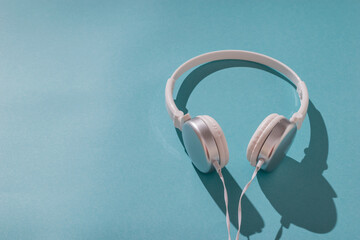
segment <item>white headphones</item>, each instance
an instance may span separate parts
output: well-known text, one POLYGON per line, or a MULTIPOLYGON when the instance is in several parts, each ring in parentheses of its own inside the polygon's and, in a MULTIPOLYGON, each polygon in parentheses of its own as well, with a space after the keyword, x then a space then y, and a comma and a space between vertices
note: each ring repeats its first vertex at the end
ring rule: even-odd
POLYGON ((237 240, 239 236, 241 221, 241 199, 246 190, 256 175, 257 171, 261 168, 267 171, 273 170, 280 162, 284 157, 287 151, 291 145, 297 130, 301 128, 302 123, 306 115, 309 102, 308 90, 305 84, 294 71, 284 64, 268 56, 253 52, 238 50, 224 50, 207 53, 200 55, 189 60, 180 66, 167 81, 165 92, 165 97, 166 107, 171 119, 173 120, 174 126, 182 131, 184 145, 188 154, 196 168, 203 173, 208 173, 216 169, 224 185, 224 197, 226 205, 226 215, 229 238, 230 240, 230 226, 227 204, 227 194, 224 180, 221 173, 221 169, 228 163, 229 155, 227 143, 223 132, 219 124, 210 116, 204 115, 191 118, 189 114, 185 114, 177 108, 173 98, 173 91, 176 80, 184 73, 192 68, 205 63, 220 60, 242 60, 254 62, 267 66, 276 70, 292 81, 295 85, 300 99, 301 105, 299 110, 289 120, 283 116, 275 113, 271 114, 264 119, 255 132, 250 141, 247 148, 247 158, 252 166, 257 166, 251 180, 244 188, 239 201, 238 219, 239 225, 237 240))
POLYGON ((247 158, 253 167, 259 159, 263 159, 265 163, 261 168, 270 172, 283 158, 291 144, 297 131, 301 126, 307 111, 309 99, 307 87, 294 71, 284 64, 268 56, 253 52, 238 50, 224 50, 207 53, 200 55, 189 60, 180 66, 167 81, 165 93, 166 108, 176 128, 182 130, 183 139, 187 152, 194 164, 200 171, 205 173, 214 170, 212 161, 217 161, 221 168, 227 164, 229 159, 229 154, 226 140, 223 132, 219 124, 210 116, 204 115, 191 118, 189 114, 185 114, 177 108, 173 98, 173 91, 176 80, 184 73, 192 68, 205 63, 218 60, 232 59, 249 61, 265 65, 278 71, 291 80, 297 88, 301 104, 300 108, 289 120, 282 116, 275 113, 267 116, 256 130, 249 143, 247 150, 247 158))

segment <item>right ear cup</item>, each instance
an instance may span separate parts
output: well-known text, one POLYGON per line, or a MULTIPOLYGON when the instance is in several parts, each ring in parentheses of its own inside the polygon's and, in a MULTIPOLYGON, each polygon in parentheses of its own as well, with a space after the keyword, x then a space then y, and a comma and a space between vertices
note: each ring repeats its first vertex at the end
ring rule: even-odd
POLYGON ((249 143, 247 150, 247 158, 250 162, 252 166, 255 166, 257 161, 258 156, 262 146, 269 135, 274 126, 282 119, 284 118, 283 116, 273 113, 266 117, 256 130, 249 143))
POLYGON ((207 115, 203 115, 201 116, 197 116, 200 118, 206 123, 210 130, 213 136, 219 152, 220 161, 219 164, 222 169, 228 162, 229 160, 229 153, 227 144, 226 139, 222 130, 219 124, 211 117, 207 115))

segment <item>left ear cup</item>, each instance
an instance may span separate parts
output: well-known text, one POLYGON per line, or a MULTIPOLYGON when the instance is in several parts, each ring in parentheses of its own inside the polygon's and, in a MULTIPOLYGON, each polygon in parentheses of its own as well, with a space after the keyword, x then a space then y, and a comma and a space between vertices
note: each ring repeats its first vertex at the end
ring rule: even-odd
POLYGON ((206 173, 215 170, 213 166, 212 161, 217 161, 222 168, 228 161, 228 151, 226 141, 222 131, 220 127, 215 120, 208 116, 199 116, 185 122, 182 128, 182 132, 184 145, 188 154, 196 168, 201 172, 206 173))
POLYGON ((228 163, 229 159, 229 154, 227 142, 224 134, 223 131, 220 126, 216 121, 216 120, 211 117, 207 115, 206 115, 197 116, 200 118, 206 123, 214 137, 215 142, 218 148, 220 160, 219 166, 222 168, 228 163))

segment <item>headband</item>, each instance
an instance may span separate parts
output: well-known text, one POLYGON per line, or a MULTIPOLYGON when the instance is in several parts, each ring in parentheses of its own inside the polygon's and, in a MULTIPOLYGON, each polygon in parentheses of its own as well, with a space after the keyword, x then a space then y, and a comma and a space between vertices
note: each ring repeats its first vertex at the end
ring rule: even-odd
POLYGON ((223 50, 221 51, 215 51, 200 55, 189 60, 176 69, 176 70, 168 80, 165 89, 165 100, 168 113, 173 122, 175 127, 181 130, 185 121, 191 119, 189 114, 184 115, 184 113, 177 108, 173 98, 173 90, 177 79, 185 72, 195 67, 205 63, 220 60, 243 60, 258 63, 267 66, 276 70, 285 76, 294 83, 295 86, 300 99, 301 104, 298 112, 294 113, 290 119, 290 121, 296 124, 299 130, 306 115, 309 101, 308 91, 306 85, 293 70, 281 62, 275 59, 265 55, 253 52, 240 50, 223 50))

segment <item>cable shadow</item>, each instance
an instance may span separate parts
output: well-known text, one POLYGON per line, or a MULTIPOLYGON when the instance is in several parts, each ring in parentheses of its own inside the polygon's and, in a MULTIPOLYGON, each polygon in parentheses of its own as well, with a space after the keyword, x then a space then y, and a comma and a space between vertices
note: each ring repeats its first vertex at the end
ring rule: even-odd
MULTIPOLYGON (((179 109, 185 113, 189 112, 186 108, 188 100, 192 92, 195 88, 204 78, 213 73, 220 70, 233 67, 249 67, 264 70, 278 76, 283 76, 270 68, 264 67, 263 65, 252 62, 237 60, 222 60, 208 63, 201 66, 192 71, 185 79, 179 89, 175 102, 179 109)), ((261 232, 264 227, 264 222, 260 214, 245 194, 242 201, 243 210, 242 214, 243 218, 241 229, 241 234, 249 238, 253 234, 261 232)), ((230 220, 234 227, 238 228, 238 210, 237 212, 239 198, 242 190, 230 173, 225 167, 222 171, 228 190, 229 210, 230 220)), ((223 198, 223 187, 221 182, 216 173, 205 174, 200 172, 194 166, 194 168, 205 187, 215 202, 224 214, 225 216, 225 206, 223 198)), ((182 145, 184 146, 181 131, 176 129, 177 134, 182 145)), ((285 78, 286 81, 291 82, 285 78)))
MULTIPOLYGON (((241 229, 241 234, 249 238, 253 234, 261 232, 261 231, 264 226, 264 222, 262 218, 259 213, 249 199, 244 194, 242 201, 242 208, 243 206, 242 215, 243 217, 241 229)), ((225 215, 226 211, 224 202, 223 189, 223 185, 216 172, 208 173, 206 174, 201 172, 194 166, 193 166, 201 181, 217 205, 225 215)), ((222 170, 222 173, 225 180, 228 191, 228 203, 230 220, 233 225, 237 230, 238 226, 238 201, 240 197, 242 190, 237 183, 225 166, 222 170)), ((180 130, 176 129, 177 134, 181 143, 183 144, 182 135, 180 130)), ((184 148, 186 153, 185 146, 184 148)))
POLYGON ((297 226, 308 230, 315 233, 328 233, 335 227, 337 220, 337 214, 335 204, 333 198, 337 197, 334 190, 322 174, 328 168, 326 163, 329 149, 328 136, 325 123, 320 113, 310 100, 308 112, 311 134, 309 147, 304 150, 306 156, 299 162, 287 156, 285 158, 275 171, 269 173, 261 171, 258 175, 258 180, 260 187, 271 204, 281 216, 281 225, 275 239, 280 239, 284 227, 288 229, 291 223, 297 226))

